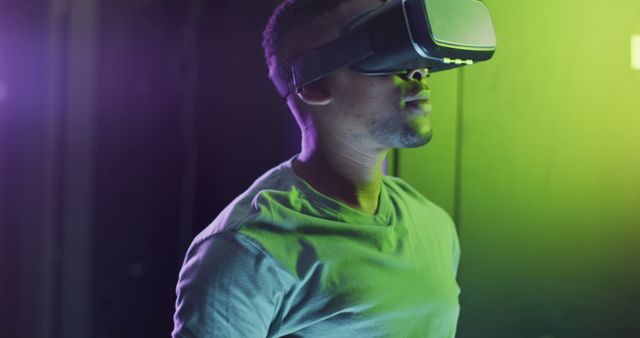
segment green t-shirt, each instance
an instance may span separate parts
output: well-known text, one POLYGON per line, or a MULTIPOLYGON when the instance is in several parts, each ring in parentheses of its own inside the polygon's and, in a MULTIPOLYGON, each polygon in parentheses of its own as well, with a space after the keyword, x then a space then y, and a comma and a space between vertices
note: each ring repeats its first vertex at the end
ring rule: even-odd
POLYGON ((296 175, 292 169, 293 157, 265 174, 221 212, 219 216, 193 240, 184 260, 176 290, 177 296, 172 337, 306 337, 310 338, 401 337, 453 338, 455 334, 459 310, 458 297, 460 290, 455 279, 459 257, 459 244, 454 225, 449 215, 399 178, 384 176, 377 215, 369 215, 320 193, 296 175))

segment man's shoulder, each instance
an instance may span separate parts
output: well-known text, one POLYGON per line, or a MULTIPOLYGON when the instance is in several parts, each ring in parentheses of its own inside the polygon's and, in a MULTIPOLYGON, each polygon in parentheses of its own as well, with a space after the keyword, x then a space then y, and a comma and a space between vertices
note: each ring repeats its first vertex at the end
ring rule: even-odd
POLYGON ((222 210, 209 225, 202 230, 193 241, 201 241, 213 235, 224 232, 236 232, 240 230, 244 227, 259 220, 262 215, 260 202, 263 195, 268 194, 286 193, 286 189, 290 185, 288 176, 286 172, 287 168, 287 161, 267 171, 253 182, 246 190, 239 195, 222 210))
POLYGON ((450 215, 440 206, 432 201, 400 177, 390 176, 384 176, 385 187, 387 188, 389 195, 393 198, 395 198, 407 203, 414 204, 414 203, 426 209, 428 209, 432 212, 435 212, 448 219, 450 219, 450 215))
POLYGON ((426 197, 407 182, 400 177, 392 176, 384 176, 383 179, 385 186, 390 194, 399 196, 404 199, 409 198, 418 200, 422 202, 426 202, 431 203, 426 197))

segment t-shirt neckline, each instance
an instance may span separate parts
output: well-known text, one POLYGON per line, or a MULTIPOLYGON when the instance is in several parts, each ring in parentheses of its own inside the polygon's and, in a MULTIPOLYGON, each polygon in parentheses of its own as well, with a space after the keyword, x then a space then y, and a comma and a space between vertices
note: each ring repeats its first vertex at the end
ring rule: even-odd
POLYGON ((368 214, 350 206, 343 202, 326 195, 318 191, 307 182, 296 174, 293 168, 293 162, 300 154, 296 154, 281 165, 282 173, 295 182, 295 186, 303 192, 308 200, 316 205, 316 207, 320 207, 328 216, 345 222, 358 224, 371 225, 387 226, 391 224, 391 202, 388 193, 384 176, 383 176, 377 213, 374 215, 368 214))

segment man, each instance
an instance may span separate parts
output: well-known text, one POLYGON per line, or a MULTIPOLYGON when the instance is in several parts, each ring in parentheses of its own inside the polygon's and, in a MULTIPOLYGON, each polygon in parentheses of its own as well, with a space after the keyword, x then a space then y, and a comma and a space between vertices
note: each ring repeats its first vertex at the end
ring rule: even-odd
MULTIPOLYGON (((401 75, 366 76, 344 67, 288 95, 286 101, 302 131, 301 153, 262 175, 247 191, 238 197, 204 230, 194 239, 186 255, 177 287, 174 337, 421 337, 444 338, 454 337, 459 310, 458 298, 459 290, 455 278, 459 257, 459 246, 453 222, 447 214, 400 179, 383 175, 383 164, 389 149, 423 146, 431 140, 428 69, 412 69, 401 75)), ((383 5, 381 0, 288 0, 275 11, 264 33, 265 54, 271 71, 280 63, 337 37, 343 24, 351 17, 383 5)))

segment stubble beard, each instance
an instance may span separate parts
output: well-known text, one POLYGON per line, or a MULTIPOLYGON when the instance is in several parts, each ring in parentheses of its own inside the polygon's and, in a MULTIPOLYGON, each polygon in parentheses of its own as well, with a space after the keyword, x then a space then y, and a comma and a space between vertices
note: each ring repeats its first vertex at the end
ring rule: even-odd
POLYGON ((371 135, 380 143, 391 148, 415 148, 423 146, 429 143, 433 136, 433 133, 430 127, 426 132, 421 132, 419 127, 414 126, 405 118, 400 116, 381 121, 372 121, 368 124, 368 128, 371 135))

